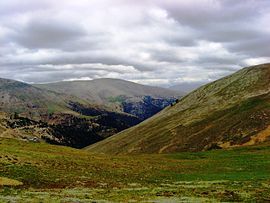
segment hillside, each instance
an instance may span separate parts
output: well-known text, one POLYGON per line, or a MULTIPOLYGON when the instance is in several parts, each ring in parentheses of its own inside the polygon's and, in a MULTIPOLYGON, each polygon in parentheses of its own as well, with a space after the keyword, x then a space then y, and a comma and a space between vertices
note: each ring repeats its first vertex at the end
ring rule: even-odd
POLYGON ((69 94, 88 101, 88 102, 93 103, 100 105, 104 105, 114 110, 115 110, 131 114, 136 116, 143 120, 150 117, 158 112, 173 102, 177 98, 185 94, 179 91, 143 85, 123 80, 115 79, 95 79, 97 80, 83 81, 71 81, 54 83, 46 84, 39 84, 35 86, 43 89, 55 91, 61 93, 69 94))
POLYGON ((128 129, 97 144, 88 147, 88 151, 114 154, 123 153, 165 153, 181 151, 195 151, 224 148, 241 145, 251 145, 260 142, 268 141, 270 138, 270 64, 264 64, 245 68, 231 75, 201 87, 181 99, 178 103, 171 107, 168 107, 153 117, 132 128, 128 129))
POLYGON ((118 132, 141 122, 137 117, 127 114, 114 112, 104 107, 92 104, 82 99, 72 96, 38 88, 28 84, 12 80, 4 79, 0 79, 0 129, 0 137, 14 137, 22 139, 43 139, 50 143, 72 146, 72 147, 81 148, 101 140, 118 132))
POLYGON ((57 111, 59 112, 68 111, 67 105, 69 100, 71 100, 71 97, 64 96, 59 94, 57 94, 51 91, 46 91, 32 86, 28 84, 16 81, 7 79, 0 79, 0 111, 3 111, 13 113, 15 112, 20 113, 27 114, 27 116, 35 117, 39 117, 43 114, 47 114, 48 113, 57 111))

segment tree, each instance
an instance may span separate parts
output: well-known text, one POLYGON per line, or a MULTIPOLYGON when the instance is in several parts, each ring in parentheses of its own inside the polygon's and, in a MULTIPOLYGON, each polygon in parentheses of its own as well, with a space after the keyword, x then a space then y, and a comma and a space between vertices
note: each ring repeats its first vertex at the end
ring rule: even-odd
POLYGON ((19 116, 18 112, 15 112, 14 115, 14 119, 18 119, 19 117, 19 116))

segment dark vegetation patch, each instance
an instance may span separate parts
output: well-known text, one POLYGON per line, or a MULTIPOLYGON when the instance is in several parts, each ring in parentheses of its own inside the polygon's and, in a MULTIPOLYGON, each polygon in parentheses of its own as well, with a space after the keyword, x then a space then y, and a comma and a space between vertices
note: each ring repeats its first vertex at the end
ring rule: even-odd
POLYGON ((175 102, 176 98, 154 98, 150 96, 144 96, 142 100, 137 102, 132 101, 128 100, 128 99, 123 102, 122 101, 123 111, 125 112, 136 116, 142 120, 144 120, 152 116, 171 104, 175 102))
POLYGON ((27 139, 29 140, 31 136, 34 137, 39 137, 51 144, 70 146, 76 148, 82 148, 102 140, 119 132, 125 129, 135 125, 141 121, 139 119, 133 116, 125 114, 113 112, 105 111, 91 110, 91 108, 87 108, 80 106, 77 110, 81 113, 85 113, 80 116, 68 114, 50 114, 44 117, 43 121, 39 120, 40 121, 33 120, 26 117, 21 116, 17 113, 11 114, 10 118, 6 119, 5 122, 8 128, 14 129, 21 130, 27 139), (43 131, 39 134, 38 131, 43 131), (34 130, 37 133, 33 133, 34 130))

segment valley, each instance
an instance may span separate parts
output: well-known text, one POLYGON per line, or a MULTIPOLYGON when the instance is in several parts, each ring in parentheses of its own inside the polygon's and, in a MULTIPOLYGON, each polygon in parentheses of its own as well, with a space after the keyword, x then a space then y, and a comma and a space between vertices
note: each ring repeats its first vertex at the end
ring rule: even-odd
POLYGON ((44 143, 24 142, 13 139, 0 138, 0 202, 48 202, 139 202, 143 201, 154 202, 195 202, 216 202, 220 201, 225 202, 235 201, 240 202, 245 201, 268 202, 270 197, 270 162, 269 158, 270 152, 270 144, 266 144, 248 147, 242 147, 226 150, 214 150, 205 152, 164 154, 148 154, 132 156, 113 156, 90 153, 84 150, 79 150, 61 146, 55 146, 44 143))
MULTIPOLYGON (((44 140, 51 144, 55 144, 69 146, 77 148, 82 148, 113 135, 125 129, 135 125, 156 113, 173 102, 176 98, 177 92, 155 87, 144 86, 126 81, 119 80, 106 79, 109 83, 107 86, 100 83, 91 86, 88 82, 80 82, 78 87, 76 82, 60 84, 56 84, 59 88, 54 87, 50 88, 44 88, 42 84, 35 86, 12 80, 4 79, 0 79, 0 112, 5 112, 3 122, 10 135, 6 133, 2 134, 1 136, 44 140), (132 98, 133 102, 123 99, 122 104, 118 98, 132 98), (102 93, 109 87, 115 89, 104 94, 102 93), (96 92, 94 91, 98 87, 102 88, 96 92), (111 85, 111 80, 117 83, 111 85), (122 86, 123 84, 124 90, 120 91, 122 86)), ((47 84, 46 87, 51 85, 47 84)))
POLYGON ((126 101, 121 95, 98 104, 82 96, 63 93, 18 82, 3 79, 0 86, 1 102, 0 125, 0 202, 139 202, 270 202, 270 130, 270 96, 270 68, 269 63, 245 68, 233 74, 203 86, 181 98, 174 100, 161 111, 150 106, 154 104, 160 107, 166 103, 153 96, 131 96, 140 103, 141 107, 148 110, 135 112, 137 102, 128 104, 131 113, 127 113, 122 109, 126 101), (147 119, 149 109, 153 112, 158 111, 155 115, 147 119), (112 103, 116 102, 119 108, 113 112, 112 103))
POLYGON ((139 0, 68 0, 64 1, 46 0, 0 0, 0 203, 228 203, 232 202, 247 203, 270 203, 270 0, 139 0))

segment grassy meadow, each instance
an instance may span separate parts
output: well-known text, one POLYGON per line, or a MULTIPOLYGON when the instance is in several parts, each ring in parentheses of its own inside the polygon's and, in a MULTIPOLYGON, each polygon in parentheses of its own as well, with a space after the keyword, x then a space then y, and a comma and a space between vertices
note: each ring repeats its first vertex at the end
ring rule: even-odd
POLYGON ((270 145, 266 144, 258 146, 236 148, 225 150, 215 150, 203 152, 150 155, 127 155, 112 156, 96 154, 61 146, 56 146, 43 143, 26 142, 13 139, 0 138, 0 202, 143 202, 217 202, 221 201, 226 202, 234 201, 241 202, 263 202, 270 201, 270 145))

